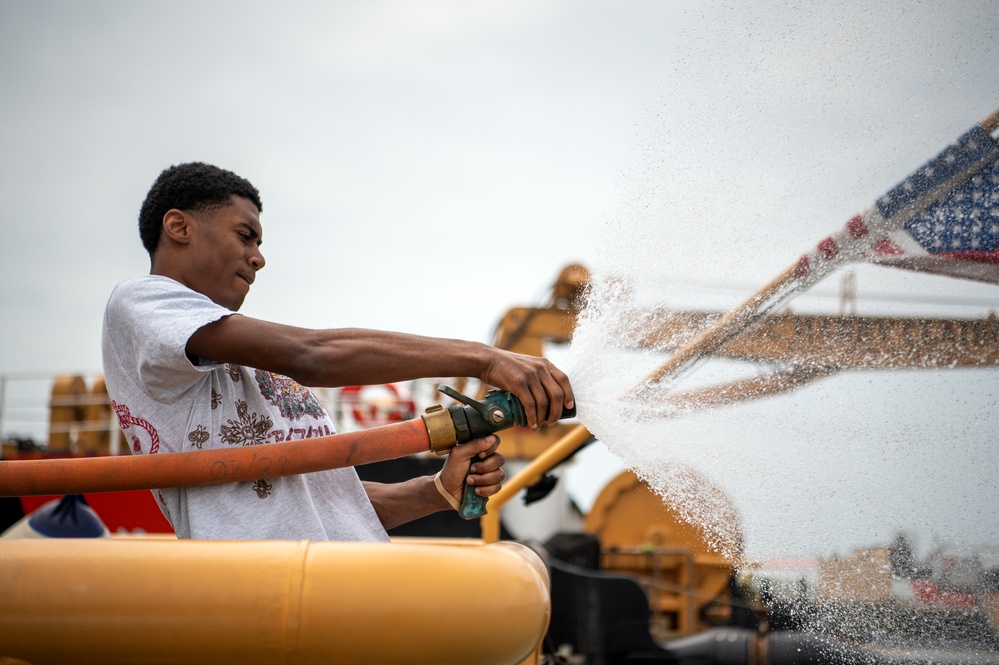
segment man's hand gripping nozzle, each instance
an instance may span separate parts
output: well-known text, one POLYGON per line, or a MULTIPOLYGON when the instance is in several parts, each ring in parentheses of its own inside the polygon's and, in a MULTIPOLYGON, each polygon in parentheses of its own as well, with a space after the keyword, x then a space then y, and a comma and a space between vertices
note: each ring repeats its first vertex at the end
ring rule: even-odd
MULTIPOLYGON (((523 404, 516 396, 508 392, 494 389, 488 392, 481 402, 461 394, 449 387, 443 386, 438 390, 461 403, 447 407, 436 405, 429 407, 422 416, 428 430, 431 451, 439 455, 445 455, 455 446, 516 426, 528 426, 523 404)), ((477 495, 473 488, 465 484, 458 513, 465 519, 473 519, 486 513, 487 498, 477 495)), ((574 418, 576 413, 573 409, 563 409, 560 419, 574 418)))

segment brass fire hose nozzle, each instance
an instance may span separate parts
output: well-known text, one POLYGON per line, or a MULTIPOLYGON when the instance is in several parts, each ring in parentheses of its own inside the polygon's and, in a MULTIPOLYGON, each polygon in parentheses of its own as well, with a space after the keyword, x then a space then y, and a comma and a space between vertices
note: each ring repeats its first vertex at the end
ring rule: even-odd
POLYGON ((440 456, 446 455, 458 442, 457 432, 452 416, 444 406, 437 404, 428 408, 422 416, 428 433, 430 450, 440 456))
MULTIPOLYGON (((523 406, 518 398, 510 393, 495 389, 489 391, 481 402, 460 394, 446 386, 440 386, 439 391, 462 403, 445 408, 440 405, 434 405, 428 408, 422 416, 430 439, 430 450, 439 455, 447 454, 453 446, 512 427, 527 425, 527 418, 523 406)), ((563 410, 559 419, 575 417, 575 408, 563 410)))

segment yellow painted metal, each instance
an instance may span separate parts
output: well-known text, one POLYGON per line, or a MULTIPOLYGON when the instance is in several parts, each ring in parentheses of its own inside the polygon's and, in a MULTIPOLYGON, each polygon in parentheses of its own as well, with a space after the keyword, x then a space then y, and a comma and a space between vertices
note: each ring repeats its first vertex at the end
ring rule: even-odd
MULTIPOLYGON (((814 315, 784 312, 765 317, 743 333, 733 336, 711 352, 717 356, 757 362, 778 362, 837 368, 842 370, 977 367, 999 366, 999 320, 994 314, 978 319, 947 319, 814 315)), ((627 333, 629 342, 637 347, 673 351, 692 345, 697 331, 718 326, 724 317, 708 312, 684 311, 662 311, 659 316, 642 315, 657 322, 643 327, 638 319, 627 333)))
POLYGON ((79 439, 78 452, 87 455, 127 454, 128 450, 125 446, 123 434, 113 421, 113 414, 104 378, 102 375, 95 378, 91 385, 86 406, 86 422, 79 439))
POLYGON ((544 475, 556 465, 569 457, 593 437, 591 433, 582 425, 578 425, 550 447, 542 452, 513 478, 507 480, 500 491, 488 499, 487 507, 488 512, 479 519, 484 542, 491 543, 499 540, 500 530, 500 513, 503 505, 516 496, 519 491, 538 482, 544 475))
POLYGON ((552 288, 551 298, 545 307, 519 307, 508 310, 496 327, 494 346, 503 349, 536 356, 543 355, 542 341, 565 343, 571 339, 576 320, 584 299, 584 294, 590 283, 590 272, 580 264, 569 264, 561 270, 552 288))
POLYGON ((503 431, 499 433, 501 441, 501 451, 507 460, 531 460, 556 443, 578 425, 571 421, 560 421, 552 425, 548 425, 535 430, 525 427, 514 427, 503 431))
POLYGON ((68 453, 75 446, 78 426, 85 420, 87 386, 82 376, 74 375, 65 375, 55 377, 51 390, 51 400, 49 416, 49 433, 48 448, 49 452, 68 453))
POLYGON ((699 610, 711 600, 727 601, 720 605, 727 608, 729 577, 742 548, 741 520, 731 500, 705 477, 692 469, 677 466, 672 472, 676 482, 684 487, 686 493, 697 492, 688 499, 696 504, 701 523, 694 524, 667 498, 660 497, 630 471, 623 472, 609 482, 597 497, 584 522, 584 531, 598 536, 601 548, 601 567, 638 576, 643 582, 648 593, 654 622, 659 622, 663 636, 689 635, 709 627, 699 610))
POLYGON ((390 543, 225 542, 154 539, 103 539, 68 541, 52 539, 3 542, 0 553, 0 659, 18 659, 37 665, 49 663, 293 663, 396 663, 513 664, 537 653, 550 616, 547 572, 532 551, 514 544, 464 546, 390 543))
POLYGON ((539 356, 543 356, 543 342, 566 343, 570 341, 578 314, 577 310, 552 307, 518 307, 509 309, 497 325, 494 346, 518 353, 539 356))

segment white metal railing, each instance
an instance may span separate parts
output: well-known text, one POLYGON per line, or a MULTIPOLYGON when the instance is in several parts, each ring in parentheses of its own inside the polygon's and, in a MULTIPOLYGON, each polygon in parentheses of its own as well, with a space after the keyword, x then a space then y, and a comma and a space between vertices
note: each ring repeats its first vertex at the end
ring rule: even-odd
MULTIPOLYGON (((86 408, 95 405, 111 405, 105 393, 95 390, 95 383, 102 377, 100 372, 90 371, 73 373, 15 372, 0 373, 0 441, 10 450, 9 446, 47 450, 53 438, 69 438, 69 452, 76 452, 82 435, 92 432, 118 432, 118 426, 110 410, 105 411, 106 417, 95 418, 84 415, 86 408), (81 377, 85 390, 76 394, 53 396, 53 389, 57 380, 66 377, 81 377), (80 408, 80 417, 53 420, 53 408, 80 408)), ((383 417, 374 418, 372 422, 357 422, 354 416, 359 403, 356 398, 345 397, 341 388, 321 388, 311 390, 330 417, 338 431, 348 431, 379 424, 393 413, 405 417, 413 417, 434 401, 437 381, 425 380, 396 385, 407 403, 415 401, 417 407, 415 412, 410 408, 403 414, 398 405, 387 404, 383 401, 363 402, 366 408, 378 408, 383 417)), ((126 452, 120 448, 119 437, 112 436, 110 454, 126 452)), ((0 446, 1 459, 4 446, 0 446)))
POLYGON ((41 372, 8 372, 0 374, 0 439, 3 443, 45 449, 52 434, 68 434, 72 440, 82 431, 110 431, 112 423, 95 423, 83 420, 77 422, 51 423, 51 407, 79 406, 83 408, 93 403, 107 403, 106 398, 85 394, 69 398, 52 399, 52 388, 57 376, 79 376, 89 388, 100 372, 84 371, 58 375, 41 372))

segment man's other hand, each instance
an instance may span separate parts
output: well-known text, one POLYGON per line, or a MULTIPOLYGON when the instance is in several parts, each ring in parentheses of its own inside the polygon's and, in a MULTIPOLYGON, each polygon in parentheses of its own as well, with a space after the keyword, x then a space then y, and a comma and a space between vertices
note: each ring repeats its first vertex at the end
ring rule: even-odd
POLYGON ((483 438, 473 440, 453 447, 448 455, 441 473, 441 482, 445 488, 457 501, 461 501, 464 489, 467 485, 471 491, 475 491, 479 496, 488 497, 498 492, 506 475, 502 467, 505 462, 503 455, 497 451, 500 441, 498 436, 490 435, 483 438))

